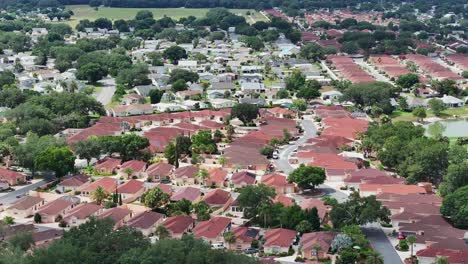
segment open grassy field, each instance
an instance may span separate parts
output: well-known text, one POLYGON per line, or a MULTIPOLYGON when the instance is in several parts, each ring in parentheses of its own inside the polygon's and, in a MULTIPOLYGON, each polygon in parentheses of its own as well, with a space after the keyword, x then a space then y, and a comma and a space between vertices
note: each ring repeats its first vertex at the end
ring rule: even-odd
MULTIPOLYGON (((440 117, 443 118, 447 118, 455 116, 467 116, 468 114, 468 108, 466 105, 465 107, 455 108, 451 108, 444 111, 440 117)), ((416 121, 416 117, 413 116, 411 112, 394 111, 390 117, 395 121, 416 121)), ((431 110, 427 110, 427 117, 433 117, 435 116, 431 110)))
MULTIPOLYGON (((188 8, 146 8, 148 9, 140 8, 123 8, 101 7, 97 10, 87 5, 69 5, 66 9, 72 10, 74 14, 70 20, 67 23, 73 27, 81 20, 88 19, 92 21, 98 18, 104 17, 111 20, 122 19, 130 19, 134 18, 137 12, 141 10, 147 10, 151 11, 156 19, 162 18, 165 15, 174 19, 179 19, 183 17, 187 17, 191 15, 197 17, 201 17, 205 16, 209 9, 207 8, 198 9, 188 8)), ((229 9, 232 13, 245 16, 248 23, 253 23, 256 21, 265 21, 267 18, 255 10, 243 9, 229 9), (247 16, 246 13, 250 11, 251 15, 247 16)))

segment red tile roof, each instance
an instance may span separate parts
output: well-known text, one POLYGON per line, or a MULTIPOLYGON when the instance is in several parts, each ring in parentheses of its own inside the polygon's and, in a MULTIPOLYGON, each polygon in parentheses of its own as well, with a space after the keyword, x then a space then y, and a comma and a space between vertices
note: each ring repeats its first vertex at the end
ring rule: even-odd
POLYGON ((195 178, 196 174, 199 172, 199 168, 192 165, 187 166, 181 167, 175 170, 174 173, 175 178, 180 178, 184 177, 191 178, 195 178))
POLYGON ((78 190, 84 192, 88 192, 90 193, 94 191, 100 186, 106 191, 109 193, 113 193, 117 187, 117 180, 113 178, 109 177, 102 177, 95 181, 84 185, 78 188, 78 190))
POLYGON ((260 183, 262 183, 268 186, 273 187, 294 187, 294 184, 288 183, 286 176, 281 174, 270 174, 268 175, 262 176, 260 183))
POLYGON ((106 159, 100 161, 95 165, 95 169, 105 169, 109 171, 112 171, 116 169, 120 165, 122 161, 119 159, 110 158, 106 158, 106 159))
POLYGON ((123 163, 120 168, 121 171, 124 171, 129 168, 130 170, 131 168, 132 172, 141 172, 145 170, 146 166, 146 162, 141 161, 137 160, 130 160, 123 163))
POLYGON ((98 218, 104 219, 105 218, 109 218, 113 220, 115 224, 123 220, 128 216, 132 214, 132 211, 128 209, 120 207, 115 207, 113 208, 108 209, 98 216, 98 218))
POLYGON ((178 201, 184 199, 194 202, 193 201, 200 197, 201 193, 200 189, 198 188, 190 187, 186 187, 181 189, 176 192, 171 196, 170 200, 174 201, 178 201))
POLYGON ((174 234, 180 234, 185 232, 194 222, 194 221, 190 216, 178 215, 180 216, 175 216, 167 218, 162 224, 164 227, 174 234))
POLYGON ((95 214, 100 210, 104 208, 100 205, 99 205, 92 203, 83 203, 72 209, 64 216, 64 221, 68 221, 73 217, 83 220, 95 214))
POLYGON ((247 171, 240 171, 242 172, 235 173, 232 175, 231 180, 234 184, 239 184, 243 183, 250 184, 254 184, 256 180, 256 175, 247 171))
POLYGON ((220 206, 225 205, 231 198, 231 193, 221 189, 216 189, 211 191, 203 197, 203 200, 209 204, 211 206, 220 206))
POLYGON ((146 211, 134 217, 127 222, 127 225, 136 228, 147 229, 153 227, 158 221, 164 217, 164 214, 159 213, 151 211, 146 211))
POLYGON ((226 217, 216 216, 218 217, 214 217, 209 220, 201 222, 194 227, 193 232, 195 237, 200 238, 216 238, 220 236, 230 225, 231 223, 231 219, 226 217))
POLYGON ((300 241, 300 243, 302 246, 302 250, 305 251, 311 251, 315 250, 313 249, 315 244, 319 244, 321 248, 320 251, 327 252, 328 252, 331 246, 331 244, 337 233, 333 232, 321 231, 323 232, 304 233, 300 241))
POLYGON ((8 209, 25 210, 26 210, 44 201, 44 199, 39 197, 33 196, 26 196, 21 198, 12 204, 8 209))
POLYGON ((63 179, 59 184, 59 185, 63 186, 74 187, 78 187, 84 184, 90 180, 90 177, 86 175, 75 175, 75 176, 63 179))
POLYGON ((226 170, 220 169, 214 169, 210 171, 209 172, 209 177, 207 181, 209 182, 222 183, 226 180, 228 172, 226 170))
POLYGON ((174 167, 173 165, 167 163, 159 162, 160 163, 155 163, 150 165, 147 169, 146 171, 148 175, 149 176, 153 177, 156 176, 163 177, 161 178, 170 176, 171 172, 173 171, 174 167))
POLYGON ((289 207, 294 205, 295 204, 294 200, 290 197, 280 194, 276 196, 273 201, 275 203, 280 203, 284 205, 285 207, 289 207))
POLYGON ((388 185, 374 184, 360 184, 359 189, 363 192, 389 193, 402 194, 411 194, 409 193, 418 194, 423 194, 427 191, 423 188, 415 185, 395 184, 388 185))
POLYGON ((300 207, 304 210, 315 208, 317 208, 318 214, 321 219, 323 219, 325 216, 329 208, 329 207, 325 205, 325 204, 322 200, 314 198, 308 198, 310 199, 305 199, 300 203, 300 207))
POLYGON ((133 180, 130 180, 121 185, 119 185, 117 189, 118 193, 133 194, 137 193, 144 189, 144 183, 140 181, 131 179, 133 180))
POLYGON ((231 229, 230 231, 233 232, 235 237, 236 237, 236 241, 240 241, 244 243, 250 243, 257 238, 259 234, 259 230, 254 228, 241 226, 239 226, 231 229))
POLYGON ((293 242, 296 237, 297 233, 295 230, 286 229, 280 228, 276 228, 278 229, 270 229, 266 231, 265 236, 266 243, 263 245, 268 247, 272 246, 285 247, 289 247, 293 242))

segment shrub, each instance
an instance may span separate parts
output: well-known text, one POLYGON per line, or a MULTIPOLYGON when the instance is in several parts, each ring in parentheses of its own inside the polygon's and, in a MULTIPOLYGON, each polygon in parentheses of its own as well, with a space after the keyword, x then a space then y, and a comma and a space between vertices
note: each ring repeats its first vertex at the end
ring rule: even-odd
POLYGON ((407 251, 409 250, 409 246, 406 240, 400 240, 398 245, 398 249, 401 251, 407 251))
POLYGON ((36 213, 34 216, 34 222, 37 223, 41 223, 42 222, 42 218, 40 214, 36 213))

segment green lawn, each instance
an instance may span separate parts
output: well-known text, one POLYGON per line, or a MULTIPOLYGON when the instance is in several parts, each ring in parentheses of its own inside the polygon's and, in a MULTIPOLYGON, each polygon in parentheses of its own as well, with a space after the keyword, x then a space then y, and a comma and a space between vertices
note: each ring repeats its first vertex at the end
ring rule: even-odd
MULTIPOLYGON (((66 9, 72 10, 74 14, 70 20, 66 22, 73 27, 77 25, 80 20, 87 19, 92 21, 98 18, 104 17, 112 20, 121 19, 130 19, 134 18, 137 12, 143 10, 147 10, 151 11, 156 19, 162 18, 164 15, 175 19, 179 19, 183 17, 187 17, 191 15, 197 17, 204 17, 209 9, 207 8, 198 9, 190 8, 122 8, 100 7, 97 11, 93 8, 87 5, 69 5, 66 9)), ((243 9, 229 9, 234 14, 246 16, 247 22, 251 23, 255 21, 264 21, 267 19, 261 14, 255 10, 243 9), (247 11, 250 11, 251 15, 250 17, 246 15, 247 11)))
MULTIPOLYGON (((441 118, 447 118, 455 116, 467 116, 468 114, 468 108, 466 105, 465 107, 455 108, 451 108, 444 111, 443 112, 441 118)), ((416 121, 416 119, 412 114, 411 112, 394 111, 390 116, 394 121, 416 121)), ((434 115, 431 110, 427 110, 427 117, 434 117, 434 115)))

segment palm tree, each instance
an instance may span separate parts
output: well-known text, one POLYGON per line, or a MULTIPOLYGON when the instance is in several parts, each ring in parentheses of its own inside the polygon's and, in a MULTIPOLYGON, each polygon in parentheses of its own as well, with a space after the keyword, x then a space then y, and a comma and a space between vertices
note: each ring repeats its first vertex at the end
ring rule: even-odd
POLYGON ((162 240, 168 238, 170 235, 169 231, 167 230, 165 226, 161 225, 160 225, 156 228, 155 233, 159 240, 162 240))
POLYGON ((366 263, 369 264, 384 264, 384 263, 383 259, 379 253, 375 251, 371 251, 368 256, 366 260, 366 263))
POLYGON ((314 243, 312 247, 315 251, 317 260, 319 259, 319 251, 322 250, 321 245, 317 243, 315 243, 315 245, 314 243))
POLYGON ((416 237, 413 235, 409 236, 406 239, 409 244, 410 244, 411 250, 411 260, 413 264, 413 254, 414 244, 416 241, 416 237))
POLYGON ((223 156, 219 156, 218 161, 219 165, 220 163, 223 168, 226 164, 227 162, 227 159, 223 156))
POLYGON ((108 192, 103 189, 102 186, 98 186, 94 192, 92 192, 91 197, 97 204, 101 204, 108 196, 109 195, 108 192))
POLYGON ((203 168, 202 169, 201 168, 197 174, 197 177, 200 178, 200 184, 204 183, 205 181, 209 176, 209 174, 207 170, 203 168))
POLYGON ((236 242, 236 238, 234 233, 230 231, 225 233, 224 233, 223 237, 224 237, 225 242, 229 245, 236 242))

